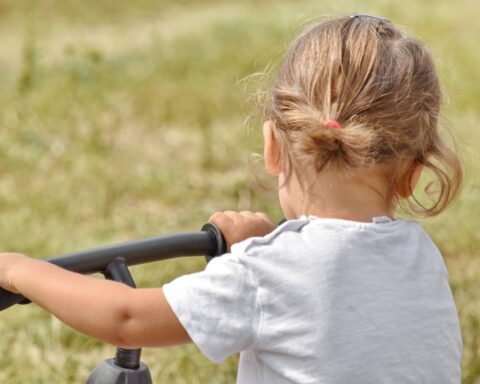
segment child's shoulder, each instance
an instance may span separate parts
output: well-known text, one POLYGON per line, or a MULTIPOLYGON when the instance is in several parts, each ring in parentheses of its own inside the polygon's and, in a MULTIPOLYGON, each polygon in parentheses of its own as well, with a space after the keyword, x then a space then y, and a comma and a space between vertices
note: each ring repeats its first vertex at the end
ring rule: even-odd
POLYGON ((324 252, 333 253, 347 251, 342 248, 347 248, 351 251, 352 246, 363 248, 379 243, 393 245, 411 241, 432 242, 421 224, 415 220, 399 219, 393 220, 384 216, 372 218, 372 222, 362 222, 331 218, 319 218, 315 216, 302 216, 298 219, 285 221, 270 233, 262 237, 251 237, 232 246, 232 253, 245 256, 263 256, 276 255, 295 252, 301 252, 308 247, 314 249, 316 254, 324 252))
POLYGON ((278 243, 283 241, 285 237, 291 234, 299 233, 303 227, 307 225, 311 220, 307 217, 303 216, 298 219, 290 220, 285 221, 279 225, 271 232, 265 236, 257 237, 252 237, 235 244, 232 247, 232 252, 247 253, 253 249, 260 248, 271 245, 274 243, 278 243))

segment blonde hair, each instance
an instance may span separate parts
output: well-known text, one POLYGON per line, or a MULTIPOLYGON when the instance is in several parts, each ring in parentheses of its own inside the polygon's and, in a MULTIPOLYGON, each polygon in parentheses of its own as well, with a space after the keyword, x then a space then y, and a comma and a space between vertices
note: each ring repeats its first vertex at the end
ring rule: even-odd
POLYGON ((389 188, 387 203, 392 204, 401 200, 397 192, 398 186, 409 185, 412 165, 421 164, 432 172, 436 179, 425 187, 425 192, 433 199, 433 204, 426 208, 413 195, 407 207, 411 212, 423 216, 434 216, 443 211, 456 197, 462 183, 462 168, 456 152, 438 133, 438 124, 442 95, 432 58, 425 45, 416 39, 407 36, 387 20, 364 15, 352 15, 333 19, 311 25, 294 40, 288 51, 269 96, 265 118, 273 121, 275 136, 280 145, 286 180, 290 178, 293 170, 301 183, 302 170, 310 169, 320 172, 324 169, 350 172, 376 164, 388 165, 387 177, 389 188), (339 130, 327 125, 333 120, 340 124, 339 130))

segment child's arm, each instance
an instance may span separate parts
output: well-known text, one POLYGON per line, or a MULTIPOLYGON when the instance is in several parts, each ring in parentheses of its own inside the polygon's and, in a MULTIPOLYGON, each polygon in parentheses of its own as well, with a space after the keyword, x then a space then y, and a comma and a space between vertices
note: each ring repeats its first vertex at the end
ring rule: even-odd
POLYGON ((68 271, 43 261, 32 259, 20 254, 0 253, 0 286, 11 291, 20 293, 56 316, 62 321, 81 332, 114 345, 127 348, 142 347, 154 347, 172 345, 190 342, 190 338, 170 307, 164 296, 161 288, 141 289, 134 289, 120 283, 91 277, 68 271))
MULTIPOLYGON (((30 258, 21 254, 9 253, 0 253, 0 287, 23 295, 53 314, 62 321, 81 332, 114 345, 127 348, 165 346, 191 342, 189 335, 181 324, 165 298, 162 288, 135 289, 121 283, 91 277, 68 271, 47 262, 30 258)), ((226 239, 229 249, 232 244, 252 236, 262 236, 272 231, 276 227, 266 215, 261 213, 225 211, 215 213, 209 220, 219 226, 226 239)))

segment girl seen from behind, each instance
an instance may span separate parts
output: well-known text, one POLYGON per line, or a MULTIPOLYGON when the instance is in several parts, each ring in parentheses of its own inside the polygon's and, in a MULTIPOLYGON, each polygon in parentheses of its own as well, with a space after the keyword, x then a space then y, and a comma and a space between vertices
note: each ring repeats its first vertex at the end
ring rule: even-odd
POLYGON ((211 261, 204 271, 180 277, 160 288, 135 290, 120 284, 79 275, 18 254, 0 254, 0 286, 21 293, 78 330, 105 341, 128 348, 172 345, 193 341, 208 358, 220 364, 227 356, 241 352, 237 383, 459 383, 462 346, 458 318, 441 254, 418 222, 394 216, 400 206, 419 216, 428 217, 442 213, 458 194, 463 177, 457 154, 437 132, 442 96, 432 57, 423 43, 404 34, 388 20, 365 15, 351 15, 313 24, 298 36, 289 49, 273 87, 263 128, 266 171, 278 178, 280 206, 287 221, 276 227, 264 213, 217 211, 210 219, 223 230, 230 252, 211 261), (434 176, 426 190, 432 204, 425 206, 412 194, 424 169, 434 176), (106 294, 91 300, 100 289, 106 294))

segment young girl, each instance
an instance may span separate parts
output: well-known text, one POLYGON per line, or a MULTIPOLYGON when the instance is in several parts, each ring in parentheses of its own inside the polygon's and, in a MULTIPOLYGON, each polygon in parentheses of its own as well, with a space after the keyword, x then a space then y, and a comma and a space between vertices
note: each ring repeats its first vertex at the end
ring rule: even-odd
POLYGON ((394 217, 398 204, 404 200, 417 215, 432 216, 441 213, 458 193, 462 173, 458 158, 437 133, 441 97, 440 85, 429 53, 422 43, 401 33, 389 20, 365 15, 353 15, 330 20, 308 27, 291 45, 271 93, 268 118, 263 127, 265 168, 279 180, 279 201, 287 221, 276 228, 264 213, 230 212, 216 213, 209 219, 220 227, 229 245, 229 253, 211 261, 204 271, 181 277, 158 289, 133 289, 119 283, 76 274, 22 255, 8 253, 0 254, 0 286, 22 294, 80 332, 125 348, 162 346, 194 342, 209 359, 220 364, 229 355, 241 352, 238 383, 459 383, 462 348, 458 318, 441 254, 418 222, 394 217), (420 204, 412 194, 424 167, 433 172, 439 187, 429 208, 420 204))

